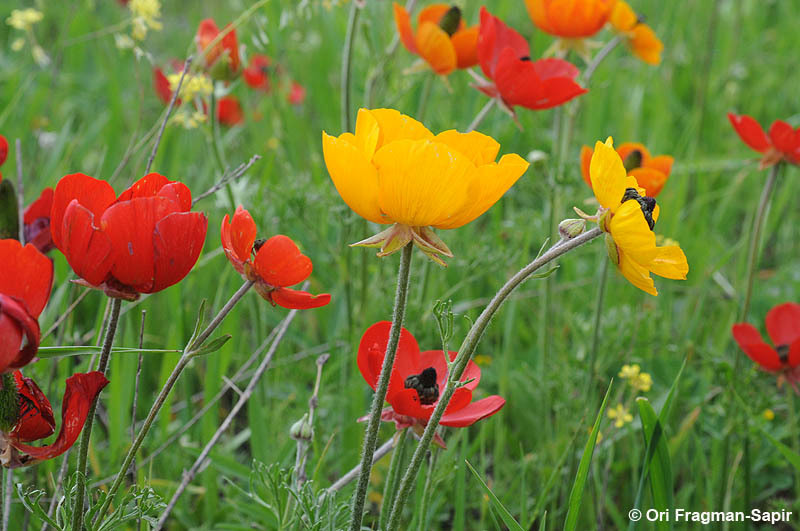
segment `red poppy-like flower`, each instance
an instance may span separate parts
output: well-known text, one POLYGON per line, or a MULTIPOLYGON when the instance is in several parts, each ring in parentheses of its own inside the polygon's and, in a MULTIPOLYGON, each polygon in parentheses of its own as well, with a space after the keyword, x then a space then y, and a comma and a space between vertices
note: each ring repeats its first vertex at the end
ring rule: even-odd
POLYGON ((290 87, 287 99, 290 104, 297 105, 301 105, 305 101, 306 93, 306 89, 302 85, 295 81, 291 81, 290 87))
POLYGON ((32 379, 23 376, 20 371, 14 371, 14 377, 19 395, 19 405, 18 420, 10 432, 4 435, 5 440, 0 442, 0 446, 7 446, 2 453, 3 465, 9 468, 31 465, 61 455, 75 443, 86 421, 91 404, 98 394, 109 382, 101 372, 77 373, 66 380, 66 387, 62 403, 62 416, 61 429, 53 444, 37 447, 25 443, 48 437, 55 431, 55 421, 52 408, 47 398, 32 379))
POLYGON ((202 212, 190 212, 192 202, 188 186, 155 173, 146 175, 117 197, 109 183, 78 173, 62 177, 55 190, 51 215, 51 233, 54 244, 64 255, 75 273, 83 279, 85 285, 104 290, 108 296, 134 300, 142 293, 158 292, 182 280, 196 263, 204 244, 208 220, 202 212))
POLYGON ((728 118, 742 141, 752 149, 763 155, 759 165, 760 170, 772 166, 783 160, 791 164, 800 165, 800 128, 794 129, 787 123, 781 120, 775 120, 772 124, 767 135, 756 120, 749 116, 729 113, 728 118))
POLYGON ((556 107, 588 91, 573 80, 580 74, 575 66, 564 60, 553 58, 531 61, 528 41, 482 7, 480 15, 480 31, 478 39, 477 52, 479 63, 484 74, 491 79, 493 83, 480 82, 476 87, 490 97, 495 98, 509 111, 516 105, 535 110, 556 107))
POLYGON ((25 241, 32 244, 42 253, 47 253, 55 247, 52 240, 50 226, 50 216, 54 193, 53 188, 47 187, 42 192, 39 197, 24 210, 24 235, 25 241))
POLYGON ((0 262, 2 269, 0 276, 0 373, 23 367, 31 361, 37 352, 40 340, 40 328, 37 320, 49 298, 53 280, 53 263, 31 244, 23 246, 16 240, 12 239, 0 240, 0 262))
MULTIPOLYGON (((8 143, 6 139, 3 135, 0 135, 0 166, 2 166, 6 160, 8 155, 9 147, 8 143)), ((2 175, 0 172, 0 182, 2 179, 2 175)))
MULTIPOLYGON (((398 429, 411 427, 420 432, 426 426, 438 402, 439 394, 443 390, 447 380, 447 365, 442 350, 421 352, 415 339, 409 331, 402 328, 393 369, 390 378, 386 400, 391 406, 382 412, 383 421, 394 421, 398 429)), ((479 367, 470 360, 462 376, 462 381, 473 380, 455 391, 450 402, 441 419, 441 425, 453 427, 466 427, 499 411, 506 403, 502 397, 495 395, 472 402, 473 392, 480 380, 481 372, 479 367)), ((359 347, 357 361, 361 374, 374 391, 377 385, 389 337, 391 322, 381 321, 368 328, 362 337, 359 347)), ((449 351, 450 360, 455 360, 456 352, 449 351)))
POLYGON ((220 124, 230 127, 244 122, 244 116, 242 108, 237 98, 233 96, 226 96, 219 99, 217 103, 217 118, 220 124))
POLYGON ((301 252, 291 239, 283 235, 277 235, 265 240, 256 240, 257 230, 255 223, 248 211, 238 205, 231 221, 226 213, 221 228, 221 239, 224 252, 235 269, 245 278, 255 283, 255 289, 265 300, 289 309, 308 309, 327 305, 331 298, 329 294, 313 295, 307 292, 287 288, 302 282, 311 274, 313 267, 311 260, 301 252))
MULTIPOLYGON (((215 79, 227 80, 232 78, 239 72, 240 60, 237 40, 235 30, 231 28, 212 48, 208 46, 218 37, 220 31, 214 20, 209 18, 201 21, 195 38, 198 51, 203 55, 205 67, 215 79)), ((225 26, 225 30, 229 29, 230 24, 225 26)))
POLYGON ((271 85, 270 78, 272 62, 270 58, 266 55, 256 54, 251 57, 247 68, 243 69, 243 77, 245 82, 252 88, 266 92, 271 91, 271 85))
MULTIPOLYGON (((651 156, 650 152, 643 144, 634 142, 626 142, 619 145, 616 149, 628 174, 636 178, 638 185, 644 188, 648 197, 655 197, 659 194, 670 175, 674 160, 672 156, 667 155, 651 156)), ((591 159, 594 151, 591 147, 583 145, 580 154, 581 170, 583 179, 591 189, 590 168, 591 159)))
POLYGON ((785 378, 797 392, 797 384, 800 380, 800 304, 794 303, 784 303, 774 307, 767 313, 765 321, 768 334, 773 343, 774 347, 766 343, 757 329, 749 323, 738 323, 733 325, 732 330, 733 335, 742 350, 765 371, 777 373, 781 381, 785 378))
MULTIPOLYGON (((163 71, 160 67, 153 67, 153 83, 156 94, 163 103, 168 105, 170 103, 172 96, 172 90, 169 81, 163 71)), ((176 105, 180 105, 180 100, 176 100, 176 105)))

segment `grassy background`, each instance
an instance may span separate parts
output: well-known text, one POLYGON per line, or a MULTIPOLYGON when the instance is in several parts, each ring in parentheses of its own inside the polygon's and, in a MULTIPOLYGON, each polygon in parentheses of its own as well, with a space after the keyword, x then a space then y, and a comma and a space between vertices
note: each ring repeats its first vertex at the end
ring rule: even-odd
MULTIPOLYGON (((651 298, 611 271, 601 325, 596 379, 587 374, 603 246, 597 242, 564 258, 555 277, 550 327, 542 333, 544 281, 531 281, 503 308, 479 346, 483 368, 482 393, 504 395, 508 404, 499 414, 469 429, 447 430, 448 449, 439 456, 429 513, 408 513, 408 525, 421 528, 492 529, 499 525, 478 485, 463 465, 467 458, 524 526, 537 525, 545 510, 548 525, 560 527, 582 448, 607 384, 624 363, 639 363, 655 380, 648 397, 658 409, 684 358, 690 357, 667 428, 673 464, 676 506, 692 510, 797 507, 792 470, 767 440, 746 431, 759 425, 787 444, 798 444, 789 389, 776 390, 772 378, 753 369, 747 360, 735 375, 736 348, 729 333, 743 295, 747 233, 765 177, 726 120, 728 110, 750 114, 766 125, 776 118, 800 120, 791 62, 796 50, 795 6, 785 1, 730 0, 677 2, 633 1, 666 44, 660 67, 646 66, 620 46, 595 73, 588 95, 582 96, 555 216, 561 220, 591 195, 580 177, 578 150, 612 134, 616 142, 637 141, 677 159, 673 174, 659 198, 662 213, 656 231, 681 242, 691 267, 687 282, 657 280, 660 297, 651 298), (747 481, 742 462, 747 437, 751 472, 747 481), (776 412, 771 423, 761 416, 766 407, 776 412)), ((309 468, 317 485, 326 486, 357 463, 364 426, 354 421, 366 411, 371 395, 354 362, 358 339, 367 326, 390 315, 397 256, 380 260, 370 251, 345 247, 375 231, 346 208, 329 180, 322 158, 320 132, 340 133, 340 64, 349 4, 326 7, 315 0, 297 3, 270 2, 237 32, 250 53, 268 53, 309 90, 305 105, 293 108, 282 95, 255 93, 238 80, 230 88, 246 109, 247 123, 224 132, 225 153, 231 165, 263 155, 233 193, 254 215, 261 235, 288 234, 315 261, 311 291, 332 293, 331 305, 299 315, 249 404, 173 513, 173 528, 234 528, 255 519, 245 494, 252 460, 293 465, 295 445, 287 431, 307 408, 319 353, 328 352, 309 468)), ((54 62, 45 69, 34 64, 29 48, 12 53, 10 45, 20 32, 0 25, 0 134, 22 141, 26 203, 65 174, 78 171, 109 179, 128 148, 158 121, 164 107, 152 91, 151 67, 185 55, 200 19, 213 16, 221 25, 241 14, 249 2, 163 2, 163 31, 149 33, 142 58, 116 48, 110 33, 83 38, 125 20, 129 13, 111 0, 37 3, 46 16, 34 32, 54 62)), ((474 319, 496 288, 532 257, 548 236, 548 169, 553 160, 538 161, 490 212, 468 226, 442 235, 456 255, 444 270, 415 255, 407 325, 424 349, 437 348, 438 339, 431 309, 436 299, 452 299, 456 313, 474 319)), ((136 346, 141 309, 147 309, 146 347, 180 349, 189 336, 202 298, 217 310, 241 283, 219 249, 218 226, 230 207, 223 193, 197 205, 209 215, 208 241, 197 267, 183 282, 136 305, 125 305, 117 345, 136 346)), ((235 336, 220 352, 198 360, 182 378, 139 455, 148 456, 222 388, 225 382, 287 313, 249 294, 218 330, 235 336)), ((800 300, 798 172, 789 167, 779 179, 770 209, 749 320, 763 330, 763 314, 776 303, 800 300)), ((626 527, 644 453, 639 417, 619 430, 605 419, 578 527, 626 527)), ((420 118, 434 131, 466 127, 485 102, 462 71, 449 76, 451 90, 434 78, 427 105, 423 101, 427 74, 402 75, 415 59, 400 47, 375 85, 370 105, 393 107, 420 118)), ((128 445, 136 356, 113 355, 90 461, 94 479, 114 475, 128 445)), ((168 126, 153 169, 201 193, 219 178, 204 129, 187 130, 168 126)), ((228 394, 201 421, 139 472, 139 479, 167 498, 237 398, 228 394)), ((366 103, 365 81, 394 35, 390 2, 367 2, 356 38, 353 62, 353 110, 366 103)), ((522 131, 495 109, 478 129, 499 139, 503 153, 552 152, 554 111, 519 112, 522 131)), ((45 345, 92 344, 104 309, 103 294, 91 293, 45 345)), ((86 357, 37 362, 30 369, 57 409, 65 377, 88 366, 86 357)), ((138 417, 142 417, 177 359, 177 354, 145 356, 138 417)), ((489 7, 532 41, 532 56, 540 56, 552 39, 534 29, 520 0, 489 7)), ((65 282, 71 274, 64 258, 55 252, 57 282, 41 325, 46 330, 81 290, 65 282)), ((51 488, 61 459, 14 473, 17 481, 51 488)), ((113 184, 119 191, 142 174, 150 146, 138 150, 113 184)), ((635 414, 634 391, 617 378, 610 404, 625 403, 635 414)), ((14 503, 11 528, 23 525, 25 509, 14 503)), ((477 22, 478 2, 463 4, 469 22, 477 22)), ((376 468, 373 489, 379 493, 387 462, 376 468)), ((464 336, 470 321, 456 317, 457 339, 464 336)), ((15 155, 3 167, 6 179, 14 175, 15 155)), ((18 5, 3 1, 1 18, 18 5)), ((380 440, 386 440, 395 428, 385 425, 380 440)))

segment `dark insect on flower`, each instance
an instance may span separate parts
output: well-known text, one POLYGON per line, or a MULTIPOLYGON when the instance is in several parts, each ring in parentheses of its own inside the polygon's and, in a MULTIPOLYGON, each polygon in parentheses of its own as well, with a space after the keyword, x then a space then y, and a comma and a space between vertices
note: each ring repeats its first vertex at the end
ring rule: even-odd
POLYGON ((453 36, 459 28, 462 17, 461 9, 457 6, 451 6, 439 21, 439 27, 443 29, 449 36, 453 36))
POLYGON ((639 204, 650 229, 652 231, 656 222, 653 218, 653 212, 656 206, 656 201, 654 198, 646 196, 640 196, 638 192, 635 188, 627 188, 623 196, 622 201, 623 202, 630 200, 636 200, 639 204))
POLYGON ((419 374, 409 375, 404 382, 404 387, 408 389, 415 389, 419 395, 420 403, 426 405, 435 403, 439 397, 439 387, 437 381, 437 374, 435 368, 429 366, 419 374))

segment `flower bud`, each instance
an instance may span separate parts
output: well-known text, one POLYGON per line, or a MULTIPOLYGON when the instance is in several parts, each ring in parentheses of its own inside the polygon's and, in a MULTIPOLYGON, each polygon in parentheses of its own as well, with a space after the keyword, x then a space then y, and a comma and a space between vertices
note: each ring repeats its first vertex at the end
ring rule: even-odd
POLYGON ((563 239, 571 239, 578 236, 584 232, 586 225, 586 221, 583 219, 571 219, 573 218, 561 221, 558 227, 559 233, 563 239))
POLYGON ((308 420, 308 413, 305 413, 302 418, 295 422, 290 429, 290 435, 293 439, 309 441, 313 438, 313 427, 308 420))

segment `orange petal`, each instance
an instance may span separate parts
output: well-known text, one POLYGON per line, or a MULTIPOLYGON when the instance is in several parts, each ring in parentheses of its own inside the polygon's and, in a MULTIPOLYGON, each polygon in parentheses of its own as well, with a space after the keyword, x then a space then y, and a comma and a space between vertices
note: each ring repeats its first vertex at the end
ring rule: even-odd
POLYGON ((637 57, 646 63, 653 65, 658 65, 661 61, 661 53, 663 49, 663 44, 648 25, 644 24, 639 24, 634 28, 629 41, 632 51, 637 57))
POLYGON ((477 45, 479 33, 479 28, 477 25, 470 28, 458 31, 451 37, 451 41, 455 50, 457 58, 457 68, 463 69, 478 64, 477 49, 477 45))
POLYGON ((264 243, 257 253, 254 262, 254 266, 259 276, 269 285, 280 288, 297 284, 308 278, 313 269, 311 260, 306 256, 302 254, 296 244, 289 237, 282 235, 272 237, 264 243))
POLYGON ((632 29, 638 23, 638 17, 628 3, 623 0, 617 0, 610 17, 610 22, 617 31, 626 32, 632 29))
POLYGON ((581 149, 580 156, 581 172, 583 179, 590 188, 592 187, 590 176, 590 166, 593 150, 591 147, 584 145, 581 149))
POLYGON ((643 144, 636 142, 623 142, 615 149, 623 161, 634 151, 639 151, 642 156, 642 167, 650 158, 650 152, 643 144))
POLYGON ((438 26, 441 19, 447 12, 451 6, 447 4, 433 4, 422 9, 418 15, 417 22, 418 27, 427 22, 433 23, 438 26))
POLYGON ((401 6, 395 2, 393 6, 395 24, 402 43, 403 43, 407 50, 415 54, 417 53, 416 43, 415 43, 413 30, 411 26, 409 13, 401 6))
POLYGON ((446 75, 453 71, 457 65, 457 58, 456 51, 449 35, 441 28, 437 25, 431 22, 425 22, 419 26, 416 35, 416 43, 420 55, 431 67, 438 75, 446 75))
POLYGON ((667 175, 657 169, 640 167, 631 170, 629 174, 635 178, 640 186, 645 189, 645 194, 650 197, 655 197, 659 194, 667 180, 667 175))

